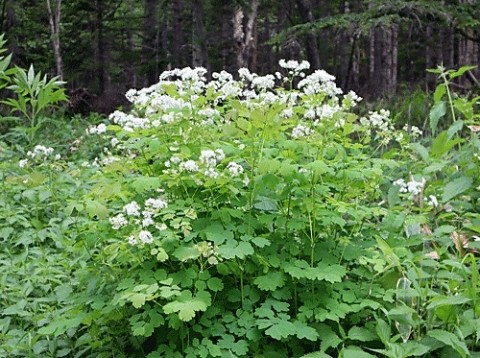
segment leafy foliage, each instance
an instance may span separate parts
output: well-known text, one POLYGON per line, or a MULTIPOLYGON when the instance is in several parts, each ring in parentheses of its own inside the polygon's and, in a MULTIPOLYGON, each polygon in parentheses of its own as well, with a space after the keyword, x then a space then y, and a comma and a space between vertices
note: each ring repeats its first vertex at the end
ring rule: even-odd
POLYGON ((287 87, 299 79, 295 89, 276 85, 274 76, 259 76, 242 69, 239 81, 224 72, 213 75, 214 81, 206 82, 204 69, 179 69, 164 73, 159 84, 126 94, 134 105, 132 113, 114 112, 108 122, 89 127, 69 151, 38 144, 23 154, 3 144, 0 150, 10 159, 1 163, 0 238, 5 248, 0 255, 3 281, 1 321, 3 325, 0 353, 9 356, 43 355, 90 357, 245 357, 250 356, 321 357, 405 357, 429 355, 467 356, 477 354, 480 322, 478 315, 478 237, 480 221, 477 205, 479 139, 475 131, 466 132, 458 123, 473 120, 455 107, 456 119, 433 138, 421 138, 410 128, 396 130, 386 110, 358 116, 353 108, 360 99, 353 93, 343 94, 323 70, 304 76, 305 64, 282 63, 291 72, 276 79, 287 87))

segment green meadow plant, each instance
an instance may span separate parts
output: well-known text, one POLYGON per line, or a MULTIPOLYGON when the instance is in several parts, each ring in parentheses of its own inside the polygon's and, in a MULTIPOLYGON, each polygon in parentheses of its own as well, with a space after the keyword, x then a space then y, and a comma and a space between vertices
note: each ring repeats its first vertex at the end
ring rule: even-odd
POLYGON ((55 77, 48 79, 46 75, 42 76, 41 72, 36 72, 32 64, 28 70, 19 67, 9 68, 11 55, 6 56, 2 56, 6 42, 3 33, 0 37, 0 89, 4 88, 12 93, 7 98, 0 101, 0 103, 8 107, 13 117, 0 117, 1 122, 16 122, 18 125, 9 134, 14 137, 27 139, 28 143, 32 143, 36 132, 42 128, 46 123, 54 122, 51 116, 53 108, 60 103, 69 100, 62 86, 64 82, 55 77))
MULTIPOLYGON (((414 177, 393 184, 388 178, 404 170, 397 161, 378 155, 394 145, 402 153, 412 152, 415 136, 410 130, 395 131, 386 109, 359 118, 352 110, 360 99, 355 93, 344 94, 334 83, 334 77, 321 70, 305 76, 306 67, 294 61, 285 61, 281 64, 286 74, 259 76, 245 69, 239 70, 239 81, 226 72, 212 74, 214 81, 206 82, 204 69, 178 69, 163 73, 158 84, 141 90, 130 90, 127 94, 135 109, 129 114, 117 111, 111 115, 111 124, 90 127, 86 132, 111 140, 104 156, 96 161, 99 166, 95 189, 86 199, 105 219, 89 223, 91 232, 101 236, 101 249, 93 258, 94 265, 108 265, 119 279, 110 283, 115 292, 100 305, 89 302, 84 308, 93 316, 105 309, 121 312, 115 319, 128 321, 131 350, 150 357, 292 356, 368 356, 406 347, 399 356, 410 356, 452 346, 431 338, 429 342, 421 341, 427 333, 424 326, 410 342, 410 331, 418 326, 419 316, 408 293, 414 282, 403 260, 409 256, 407 247, 414 246, 395 205, 401 202, 400 192, 411 197, 423 192, 424 181, 414 177), (292 77, 299 77, 297 89, 275 87, 276 82, 293 84, 292 77), (403 241, 404 252, 399 255, 391 244, 403 241), (408 345, 395 343, 401 337, 408 345)), ((41 329, 45 333, 64 333, 53 323, 41 329)))
POLYGON ((475 114, 437 127, 442 130, 429 142, 415 126, 395 129, 388 110, 372 111, 363 116, 356 114, 356 105, 362 100, 353 92, 345 94, 334 83, 335 78, 322 70, 307 74, 308 62, 281 61, 281 74, 260 76, 241 68, 236 79, 228 72, 213 73, 209 82, 204 68, 185 68, 164 72, 155 86, 126 92, 134 110, 112 113, 108 123, 93 125, 68 140, 60 158, 45 142, 19 154, 3 145, 0 150, 9 160, 1 163, 0 225, 2 294, 0 356, 134 357, 437 357, 476 357, 480 335, 479 267, 480 215, 478 205, 480 143, 474 127, 475 114), (470 124, 468 132, 459 121, 470 124))

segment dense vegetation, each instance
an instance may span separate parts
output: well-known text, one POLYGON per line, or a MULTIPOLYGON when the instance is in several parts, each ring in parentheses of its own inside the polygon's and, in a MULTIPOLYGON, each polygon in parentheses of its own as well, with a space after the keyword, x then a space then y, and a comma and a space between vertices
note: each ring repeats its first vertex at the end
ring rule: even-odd
MULTIPOLYGON (((225 70, 233 74, 242 66, 260 74, 275 73, 279 59, 290 58, 309 61, 313 69, 323 69, 336 76, 338 85, 346 91, 353 89, 366 98, 390 96, 403 87, 434 90, 436 77, 425 71, 440 64, 448 68, 476 65, 480 58, 480 8, 477 0, 194 0, 94 0, 41 0, 0 0, 0 33, 5 31, 14 64, 27 69, 32 62, 44 73, 48 73, 68 82, 68 88, 74 93, 84 87, 91 93, 82 104, 108 114, 120 104, 126 105, 123 95, 129 88, 147 87, 157 82, 160 74, 166 69, 203 66, 211 72, 225 70)), ((479 86, 480 70, 474 70, 457 84, 463 87, 479 86)), ((77 112, 86 108, 75 108, 77 112)))
POLYGON ((433 96, 425 132, 400 118, 395 122, 387 109, 359 110, 361 99, 353 92, 344 93, 325 70, 310 71, 308 62, 280 61, 277 74, 261 76, 241 68, 236 81, 228 72, 213 73, 209 82, 204 68, 184 68, 163 72, 157 84, 140 90, 129 90, 126 95, 132 105, 132 112, 115 111, 108 119, 53 116, 52 107, 66 99, 60 81, 41 76, 33 70, 12 69, 4 51, 0 56, 1 85, 9 96, 2 103, 12 110, 12 116, 0 118, 8 130, 0 143, 1 164, 0 229, 1 310, 0 355, 11 357, 366 357, 467 357, 479 355, 480 324, 479 279, 479 179, 478 99, 455 96, 449 84, 470 69, 433 71, 441 82, 433 96))

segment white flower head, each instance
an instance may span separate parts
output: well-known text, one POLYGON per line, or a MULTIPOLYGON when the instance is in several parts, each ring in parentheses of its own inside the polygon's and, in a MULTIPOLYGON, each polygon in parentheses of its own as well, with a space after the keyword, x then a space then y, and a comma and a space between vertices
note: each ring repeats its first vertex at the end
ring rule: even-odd
POLYGON ((291 134, 293 138, 300 138, 308 136, 312 133, 312 129, 304 125, 300 124, 299 124, 295 127, 294 127, 291 134))
POLYGON ((149 244, 153 243, 153 236, 151 232, 147 230, 141 230, 138 235, 138 239, 144 244, 149 244))
MULTIPOLYGON (((145 206, 156 210, 160 210, 166 208, 167 208, 168 204, 167 201, 160 198, 154 199, 155 198, 150 198, 145 201, 145 206)), ((149 211, 146 212, 150 213, 149 211)))
POLYGON ((229 162, 227 166, 227 168, 229 171, 232 177, 236 177, 243 173, 244 171, 244 169, 241 165, 236 163, 237 162, 229 162))
POLYGON ((21 168, 25 168, 23 167, 27 166, 28 162, 28 159, 23 159, 19 161, 18 166, 21 168))
POLYGON ((120 214, 110 218, 109 221, 112 226, 113 229, 115 230, 119 230, 120 228, 125 226, 128 225, 128 221, 121 212, 120 214))
POLYGON ((429 195, 427 203, 429 204, 427 205, 433 206, 431 207, 437 208, 439 204, 438 201, 437 197, 433 195, 429 195))
POLYGON ((132 202, 128 204, 123 207, 123 211, 128 215, 126 216, 140 216, 140 208, 137 202, 133 201, 132 202))
POLYGON ((413 178, 411 178, 411 180, 407 183, 407 187, 408 191, 409 192, 414 195, 418 195, 422 192, 426 182, 425 178, 421 178, 423 179, 421 181, 417 181, 413 178))
POLYGON ((180 163, 179 166, 180 169, 189 172, 198 172, 199 168, 197 164, 194 160, 188 160, 180 163))

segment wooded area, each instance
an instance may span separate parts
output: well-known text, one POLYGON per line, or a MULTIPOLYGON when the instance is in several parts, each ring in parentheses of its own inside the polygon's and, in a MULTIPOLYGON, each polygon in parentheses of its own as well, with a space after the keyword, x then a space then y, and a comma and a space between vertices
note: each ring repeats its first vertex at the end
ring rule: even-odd
MULTIPOLYGON (((73 0, 66 2, 59 0, 32 1, 28 0, 3 0, 0 4, 1 17, 0 32, 5 32, 15 65, 26 67, 31 63, 44 72, 57 75, 66 81, 70 90, 85 88, 102 99, 96 109, 102 111, 111 111, 127 89, 147 86, 157 81, 160 73, 166 69, 188 66, 202 66, 211 71, 225 70, 234 72, 243 66, 261 74, 276 72, 279 58, 305 60, 311 62, 311 69, 322 68, 336 76, 338 84, 345 90, 354 89, 366 98, 386 96, 405 86, 432 89, 436 78, 425 71, 441 64, 448 68, 479 64, 480 22, 480 5, 478 0, 235 0, 228 1, 214 0, 93 0, 73 0)), ((479 73, 477 68, 460 86, 478 86, 479 73)))

